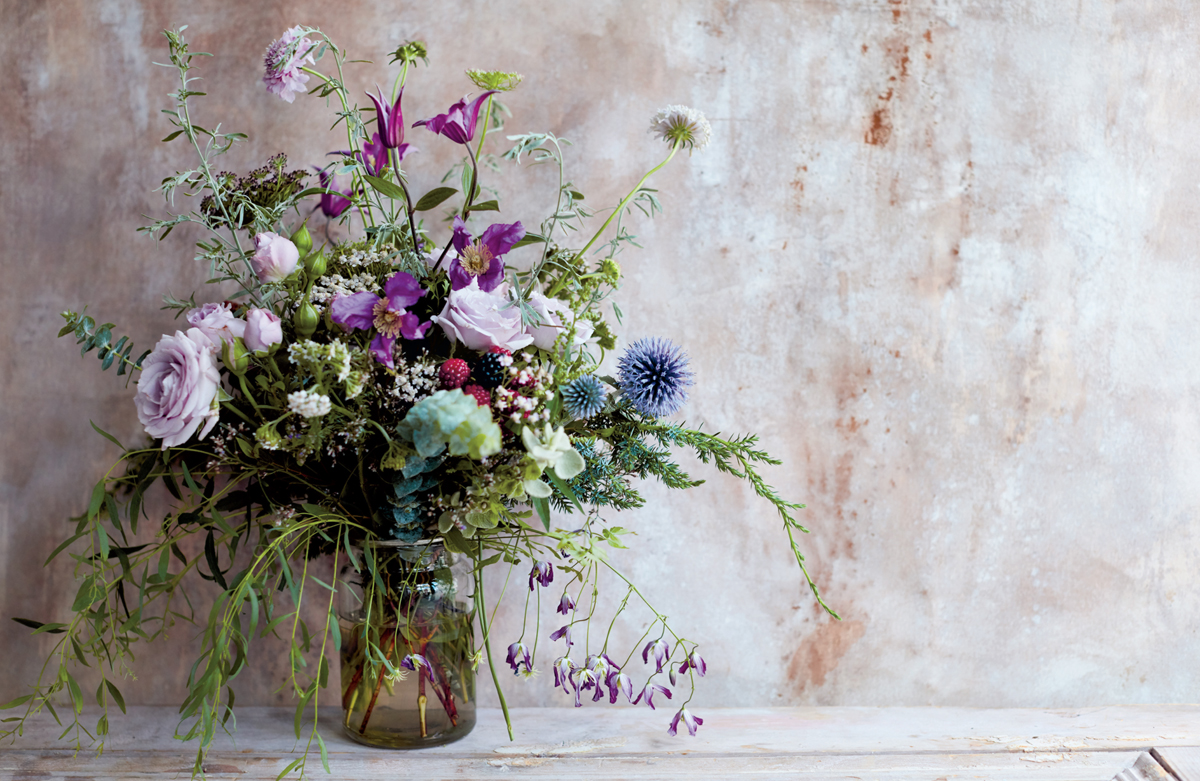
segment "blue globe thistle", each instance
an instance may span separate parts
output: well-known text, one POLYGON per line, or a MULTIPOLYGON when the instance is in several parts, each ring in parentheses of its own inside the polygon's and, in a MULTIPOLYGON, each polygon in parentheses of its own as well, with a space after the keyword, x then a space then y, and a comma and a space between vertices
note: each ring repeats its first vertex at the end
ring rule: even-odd
POLYGON ((560 394, 566 411, 573 416, 580 419, 589 418, 597 414, 602 410, 607 394, 606 390, 598 378, 593 375, 587 375, 577 378, 561 387, 560 394))
POLYGON ((670 415, 679 410, 687 398, 686 388, 692 385, 693 374, 688 369, 688 360, 681 348, 664 339, 658 338, 648 338, 639 340, 628 347, 618 363, 620 388, 635 408, 644 414, 659 417, 670 415))

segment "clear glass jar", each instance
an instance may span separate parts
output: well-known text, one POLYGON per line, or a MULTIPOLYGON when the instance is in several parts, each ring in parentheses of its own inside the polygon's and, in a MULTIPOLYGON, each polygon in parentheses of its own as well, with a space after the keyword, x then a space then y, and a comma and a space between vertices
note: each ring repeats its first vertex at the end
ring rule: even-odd
POLYGON ((341 688, 343 695, 343 726, 349 737, 363 744, 392 748, 417 748, 445 744, 466 736, 476 721, 475 685, 472 658, 474 649, 473 610, 459 595, 459 584, 466 584, 470 576, 469 559, 446 551, 439 540, 412 543, 379 540, 356 551, 357 568, 349 563, 340 573, 339 618, 341 637, 341 688), (368 562, 373 559, 378 579, 371 577, 368 562))

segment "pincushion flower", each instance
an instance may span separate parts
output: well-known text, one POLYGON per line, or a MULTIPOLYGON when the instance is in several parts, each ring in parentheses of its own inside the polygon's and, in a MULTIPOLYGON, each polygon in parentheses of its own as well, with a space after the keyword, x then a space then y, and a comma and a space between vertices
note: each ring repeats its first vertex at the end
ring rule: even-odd
POLYGON ((266 232, 255 235, 256 251, 249 262, 261 283, 281 282, 294 272, 299 260, 299 251, 295 244, 287 238, 272 232, 266 232))
POLYGON ((291 104, 294 100, 295 92, 304 90, 309 78, 301 69, 306 64, 316 64, 311 52, 317 44, 304 37, 304 29, 298 25, 285 31, 281 38, 270 45, 264 56, 265 73, 263 79, 268 90, 291 104))
POLYGON ((683 105, 670 105, 658 111, 652 120, 650 129, 658 138, 691 150, 703 148, 710 142, 712 132, 710 125, 702 112, 683 105))
POLYGON ((473 139, 478 119, 478 115, 484 100, 498 90, 487 90, 468 104, 466 96, 451 106, 447 113, 416 122, 413 126, 425 126, 428 130, 444 136, 457 143, 464 144, 470 143, 473 139))
POLYGON ((394 369, 393 344, 398 337, 414 340, 423 338, 431 322, 421 323, 416 315, 405 311, 425 295, 425 291, 411 275, 405 272, 397 272, 385 281, 385 297, 380 297, 368 290, 335 298, 330 306, 330 318, 348 331, 376 329, 377 333, 369 348, 377 362, 394 369))
POLYGON ((529 305, 538 315, 540 324, 527 326, 527 331, 533 338, 533 345, 539 349, 548 350, 552 349, 558 337, 565 329, 566 323, 574 321, 575 333, 573 344, 580 345, 592 336, 593 328, 591 321, 581 318, 577 320, 570 307, 558 299, 550 298, 539 292, 533 292, 529 298, 529 305))
POLYGON ((162 440, 163 450, 183 444, 200 429, 199 438, 203 439, 216 424, 219 416, 217 393, 220 386, 220 375, 214 360, 213 341, 198 328, 191 328, 186 332, 178 331, 173 335, 164 335, 144 361, 134 400, 139 419, 150 436, 162 440))
POLYGON ((243 339, 246 349, 252 352, 263 352, 268 350, 273 346, 281 343, 283 338, 280 318, 270 310, 259 308, 252 308, 247 312, 244 327, 243 339))
POLYGON ((494 290, 504 280, 504 264, 500 258, 525 236, 525 231, 520 222, 509 224, 494 224, 488 227, 478 239, 474 238, 467 230, 460 216, 456 216, 454 221, 452 242, 457 254, 448 267, 448 272, 453 289, 458 290, 469 286, 473 279, 478 282, 479 289, 488 292, 494 290))
POLYGON ((188 323, 209 338, 215 350, 220 351, 224 343, 232 344, 235 338, 244 336, 247 322, 234 317, 230 304, 223 303, 207 303, 199 307, 188 311, 186 318, 188 323))
POLYGON ((430 319, 439 325, 452 343, 462 342, 469 349, 481 352, 497 346, 514 352, 532 343, 533 338, 524 332, 519 311, 511 302, 506 291, 502 289, 491 292, 480 290, 477 278, 472 280, 468 286, 450 292, 442 312, 430 319))
POLYGON ((688 360, 681 348, 664 339, 650 338, 640 340, 630 345, 619 360, 619 384, 622 391, 636 409, 646 415, 661 417, 673 414, 680 409, 687 398, 686 388, 691 385, 693 375, 688 368, 688 360))

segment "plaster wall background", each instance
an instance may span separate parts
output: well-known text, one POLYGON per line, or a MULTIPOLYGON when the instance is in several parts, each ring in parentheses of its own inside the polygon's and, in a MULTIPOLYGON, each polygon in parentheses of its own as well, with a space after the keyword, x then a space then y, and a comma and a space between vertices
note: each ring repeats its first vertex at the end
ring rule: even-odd
MULTIPOLYGON (((152 188, 190 161, 182 144, 161 145, 172 74, 149 63, 165 58, 161 28, 187 23, 208 92, 195 121, 252 134, 224 166, 243 171, 284 150, 296 164, 318 163, 338 143, 320 99, 281 103, 258 84, 262 50, 290 24, 315 24, 376 66, 358 66, 348 79, 360 94, 385 75, 386 53, 408 38, 425 40, 433 62, 410 78, 405 117, 430 117, 470 89, 464 67, 522 71, 526 83, 508 98, 510 133, 546 129, 571 139, 570 174, 594 206, 613 204, 666 150, 643 131, 656 108, 676 101, 704 109, 714 128, 713 144, 655 177, 666 214, 631 226, 647 250, 625 256, 624 337, 663 335, 687 346, 698 380, 684 417, 714 432, 756 431, 784 464, 767 475, 787 496, 806 503, 808 566, 843 621, 823 616, 803 586, 777 518, 743 485, 685 459, 708 484, 681 495, 647 484, 648 507, 618 519, 639 534, 618 561, 681 633, 699 642, 710 667, 693 707, 768 704, 1063 706, 1198 700, 1200 534, 1200 268, 1197 263, 1200 7, 1191 2, 899 0, 469 2, 222 3, 157 0, 6 1, 0 31, 0 219, 4 223, 0 368, 0 615, 60 619, 75 592, 68 566, 40 569, 116 451, 87 427, 89 418, 128 443, 140 434, 129 389, 55 338, 61 309, 84 305, 147 348, 174 323, 158 309, 161 293, 208 295, 185 238, 157 245, 133 231, 163 204, 152 188)), ((180 702, 192 634, 182 625, 168 643, 141 650, 129 702, 180 702)), ((48 647, 8 620, 0 622, 0 701, 20 694, 48 647)), ((537 222, 552 192, 551 171, 517 169, 501 176, 503 218, 537 222)), ((282 650, 266 643, 238 682, 239 704, 281 702, 282 650)), ((420 192, 434 185, 456 151, 418 129, 410 169, 420 192)), ((569 705, 546 675, 505 687, 511 704, 569 705)), ((520 630, 516 603, 496 624, 498 646, 520 630)), ((628 646, 642 633, 642 617, 632 616, 615 633, 628 646)), ((546 634, 557 626, 547 608, 539 666, 549 671, 546 634)))

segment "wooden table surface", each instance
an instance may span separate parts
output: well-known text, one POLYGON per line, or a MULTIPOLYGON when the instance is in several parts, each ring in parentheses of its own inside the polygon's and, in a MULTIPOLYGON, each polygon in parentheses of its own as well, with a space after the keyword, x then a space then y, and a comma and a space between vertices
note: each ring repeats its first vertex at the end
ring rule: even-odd
MULTIPOLYGON (((958 778, 1123 781, 1200 781, 1200 705, 1096 707, 1064 710, 1004 709, 825 707, 698 710, 705 722, 697 737, 667 735, 672 710, 623 707, 514 710, 516 740, 509 743, 499 711, 482 710, 475 731, 456 744, 417 751, 389 751, 361 747, 341 735, 335 709, 322 714, 320 729, 327 743, 332 774, 326 775, 315 750, 309 767, 312 779, 483 779, 508 778, 606 779, 855 778, 950 780, 958 778)), ((80 752, 55 739, 62 730, 47 718, 30 727, 16 743, 0 745, 0 779, 49 780, 189 778, 195 746, 172 739, 177 720, 173 708, 139 707, 114 719, 105 753, 80 752)), ((208 779, 271 780, 297 756, 290 709, 246 708, 239 710, 237 735, 220 739, 206 760, 208 779)))

